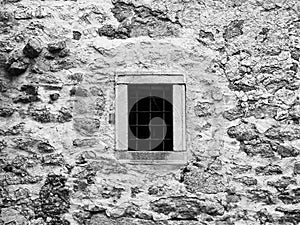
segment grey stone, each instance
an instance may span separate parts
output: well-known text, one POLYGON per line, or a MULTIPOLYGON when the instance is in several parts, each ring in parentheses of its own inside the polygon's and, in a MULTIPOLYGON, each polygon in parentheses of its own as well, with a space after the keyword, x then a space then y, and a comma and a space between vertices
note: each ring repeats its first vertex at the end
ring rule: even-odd
POLYGON ((20 75, 26 71, 30 63, 28 58, 27 58, 20 56, 17 58, 9 58, 8 61, 7 71, 10 75, 15 76, 16 76, 20 75))
POLYGON ((77 31, 73 31, 73 39, 76 40, 80 40, 81 36, 82 36, 81 32, 77 31))
POLYGON ((7 146, 7 142, 5 140, 1 140, 0 138, 0 151, 1 153, 3 149, 4 150, 7 146))
POLYGON ((259 175, 273 175, 282 174, 283 172, 282 168, 278 165, 273 165, 271 164, 269 165, 256 167, 255 170, 256 174, 259 175))
POLYGON ((71 52, 70 50, 65 48, 66 49, 61 50, 58 54, 58 55, 60 58, 64 58, 70 56, 71 52))
POLYGON ((208 32, 203 30, 200 30, 199 33, 199 38, 202 39, 207 39, 211 41, 214 41, 214 39, 215 41, 214 36, 212 32, 208 32))
POLYGON ((105 36, 111 39, 116 39, 114 38, 120 39, 124 39, 128 38, 130 34, 130 30, 124 27, 122 28, 115 28, 111 25, 104 25, 104 26, 98 29, 98 32, 99 36, 105 36))
POLYGON ((266 224, 271 223, 271 224, 275 222, 275 221, 271 213, 268 212, 267 209, 263 208, 265 209, 262 209, 256 212, 256 214, 261 225, 262 224, 266 224))
POLYGON ((15 135, 19 135, 23 132, 24 126, 25 123, 23 122, 21 123, 20 123, 10 126, 9 127, 5 129, 6 128, 1 129, 0 127, 0 135, 7 136, 15 135))
POLYGON ((42 45, 40 40, 36 38, 30 38, 24 48, 23 51, 26 56, 30 58, 34 58, 38 57, 42 50, 42 45))
POLYGON ((238 173, 239 174, 249 172, 252 168, 252 166, 248 165, 241 165, 237 164, 233 166, 232 165, 231 169, 234 173, 238 173))
POLYGON ((270 158, 275 156, 274 152, 270 144, 269 143, 265 143, 249 144, 241 143, 240 149, 246 153, 251 156, 259 155, 266 158, 270 158))
POLYGON ((54 154, 45 155, 42 157, 42 161, 43 165, 44 165, 61 166, 65 164, 65 161, 63 155, 59 153, 59 154, 54 153, 54 154))
POLYGON ((73 146, 78 147, 91 147, 97 145, 99 143, 97 139, 93 138, 88 138, 90 139, 74 139, 73 142, 73 146))
POLYGON ((74 118, 74 126, 75 130, 84 135, 92 135, 96 133, 99 130, 100 126, 100 122, 98 119, 92 118, 74 118))
POLYGON ((32 109, 30 112, 31 115, 33 119, 39 122, 44 123, 49 123, 54 121, 54 116, 51 114, 49 109, 45 108, 39 108, 37 109, 32 109))
POLYGON ((243 108, 239 107, 234 107, 236 108, 233 108, 224 112, 223 115, 224 118, 230 121, 232 121, 239 118, 243 117, 245 113, 245 110, 243 108))
POLYGON ((275 198, 273 194, 270 191, 262 189, 252 189, 247 191, 249 194, 249 198, 254 201, 259 202, 263 202, 269 205, 275 203, 275 198))
POLYGON ((239 36, 243 34, 243 30, 242 30, 244 22, 243 20, 234 20, 225 28, 223 36, 226 41, 229 41, 229 39, 239 36))
POLYGON ((0 117, 10 117, 16 110, 14 108, 8 107, 0 107, 0 117))
POLYGON ((279 179, 275 181, 268 181, 267 184, 268 185, 275 187, 277 190, 282 191, 287 188, 290 184, 296 184, 296 182, 294 178, 290 177, 289 177, 284 176, 279 179))
POLYGON ((71 111, 71 109, 70 108, 62 107, 59 111, 59 115, 58 115, 56 120, 58 121, 56 122, 62 123, 69 122, 71 121, 73 117, 71 111))
POLYGON ((64 225, 71 224, 60 216, 67 212, 70 206, 70 193, 69 189, 65 186, 67 179, 61 175, 49 174, 45 182, 40 191, 39 195, 39 199, 36 200, 36 204, 40 206, 35 208, 35 213, 38 217, 47 218, 51 221, 51 224, 60 224, 64 225))
POLYGON ((300 220, 300 210, 297 208, 293 209, 289 208, 278 207, 274 210, 284 213, 284 217, 283 215, 279 220, 282 224, 287 224, 289 223, 294 225, 299 224, 300 220))
POLYGON ((110 27, 106 33, 115 38, 122 38, 142 36, 158 37, 171 36, 178 36, 178 31, 181 25, 178 21, 171 20, 163 11, 157 10, 152 10, 151 8, 144 6, 136 6, 133 4, 129 4, 122 2, 118 1, 114 3, 114 8, 111 9, 114 15, 121 24, 114 32, 114 28, 110 27))
POLYGON ((51 153, 55 151, 55 149, 52 145, 47 142, 41 142, 37 145, 37 149, 42 153, 51 153))
POLYGON ((300 57, 300 49, 295 47, 295 48, 292 49, 290 53, 291 53, 291 57, 295 60, 299 61, 300 57))
POLYGON ((201 200, 201 199, 184 196, 174 196, 166 198, 161 198, 150 203, 151 209, 158 213, 162 213, 169 216, 173 219, 195 219, 199 214, 203 213, 214 216, 220 215, 224 215, 224 210, 223 206, 216 202, 213 202, 209 200, 201 200))
MULTIPOLYGON (((294 189, 282 191, 278 196, 278 200, 279 199, 285 204, 296 204, 300 203, 300 188, 294 188, 294 189)), ((295 184, 296 184, 295 180, 294 183, 295 184)))
POLYGON ((60 97, 59 93, 52 93, 54 94, 50 94, 50 97, 51 101, 55 101, 60 97))
POLYGON ((12 51, 15 47, 15 45, 12 41, 8 40, 1 40, 0 43, 0 52, 4 52, 8 53, 12 51))
POLYGON ((196 116, 201 117, 211 116, 213 112, 213 105, 212 103, 204 102, 198 102, 196 106, 194 107, 194 111, 196 115, 196 116))
POLYGON ((276 145, 277 146, 273 146, 273 147, 278 154, 283 158, 290 157, 295 157, 299 155, 300 154, 300 150, 294 147, 290 146, 276 145))
POLYGON ((223 175, 209 171, 204 171, 204 169, 196 167, 197 166, 189 166, 185 168, 184 168, 181 175, 181 180, 186 186, 189 191, 194 192, 201 192, 209 194, 215 194, 221 192, 223 192, 226 188, 225 182, 223 178, 223 175))
POLYGON ((290 126, 278 127, 272 127, 268 129, 265 133, 266 137, 270 138, 271 139, 285 140, 285 139, 290 141, 298 139, 300 139, 300 130, 299 126, 293 125, 288 125, 290 126))
POLYGON ((247 141, 258 138, 259 137, 259 133, 255 125, 250 123, 245 122, 241 122, 239 125, 231 127, 227 130, 228 135, 232 138, 235 138, 240 141, 247 141))
POLYGON ((295 175, 300 174, 300 161, 296 161, 298 162, 295 162, 294 167, 294 171, 293 171, 295 175))
POLYGON ((58 41, 57 41, 49 43, 47 48, 49 52, 53 53, 57 53, 61 51, 66 48, 66 41, 62 40, 58 41))
POLYGON ((235 178, 233 179, 244 184, 248 186, 256 185, 257 183, 257 179, 253 178, 254 177, 242 176, 244 177, 235 178))

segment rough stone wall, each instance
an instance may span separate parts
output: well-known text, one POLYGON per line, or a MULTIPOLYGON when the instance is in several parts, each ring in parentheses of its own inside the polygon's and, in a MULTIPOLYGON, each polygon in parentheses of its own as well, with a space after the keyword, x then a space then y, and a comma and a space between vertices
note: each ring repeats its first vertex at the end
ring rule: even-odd
POLYGON ((49 225, 68 224, 112 225, 123 224, 145 225, 252 224, 300 224, 300 111, 299 88, 300 28, 300 5, 298 0, 115 0, 72 0, 1 0, 0 5, 0 194, 1 217, 0 224, 10 225, 15 224, 49 225), (179 166, 154 166, 120 164, 114 156, 114 124, 112 118, 115 108, 114 73, 123 71, 128 72, 139 71, 162 72, 177 71, 186 75, 187 129, 188 164, 179 166))

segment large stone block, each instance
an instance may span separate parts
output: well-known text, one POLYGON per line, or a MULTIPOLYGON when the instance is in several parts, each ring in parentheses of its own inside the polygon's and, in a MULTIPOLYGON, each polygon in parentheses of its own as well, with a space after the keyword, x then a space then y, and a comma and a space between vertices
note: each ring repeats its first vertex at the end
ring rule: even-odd
POLYGON ((100 127, 100 123, 99 119, 93 118, 74 118, 74 129, 80 133, 80 134, 89 136, 97 134, 97 131, 98 133, 100 127))

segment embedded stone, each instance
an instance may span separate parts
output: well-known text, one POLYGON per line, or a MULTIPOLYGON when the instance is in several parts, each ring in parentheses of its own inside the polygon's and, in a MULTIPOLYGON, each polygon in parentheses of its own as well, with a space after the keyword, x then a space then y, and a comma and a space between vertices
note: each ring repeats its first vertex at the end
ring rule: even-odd
POLYGON ((34 58, 38 57, 42 50, 42 45, 40 40, 36 38, 33 38, 29 39, 23 50, 23 52, 26 56, 30 58, 34 58))
POLYGON ((245 122, 241 122, 240 124, 229 128, 227 131, 227 133, 231 138, 235 138, 240 141, 246 141, 258 138, 259 137, 259 133, 255 125, 250 123, 245 122))
POLYGON ((268 209, 262 209, 258 211, 257 210, 256 214, 261 225, 262 224, 269 224, 267 223, 273 224, 275 220, 274 219, 271 214, 266 210, 268 209))
POLYGON ((15 111, 15 109, 14 108, 6 107, 1 107, 0 110, 0 117, 10 117, 15 111))
POLYGON ((54 121, 54 117, 51 113, 49 109, 45 108, 40 108, 42 109, 32 109, 30 113, 33 119, 39 122, 43 123, 47 123, 52 122, 54 121))
POLYGON ((38 140, 36 139, 34 139, 30 137, 19 137, 21 138, 17 138, 13 139, 13 141, 15 144, 15 148, 26 151, 32 151, 32 150, 34 147, 38 142, 38 140))
POLYGON ((239 164, 232 166, 231 169, 234 173, 239 173, 237 174, 249 172, 252 168, 252 166, 248 165, 240 165, 239 164))
POLYGON ((242 108, 240 107, 236 107, 231 109, 230 109, 226 111, 223 113, 223 117, 228 120, 231 121, 235 120, 244 116, 245 112, 246 111, 242 108))
POLYGON ((290 177, 283 176, 283 177, 275 181, 269 181, 268 180, 267 185, 275 187, 277 190, 282 191, 287 188, 290 184, 296 184, 296 182, 294 178, 290 177))
POLYGON ((47 142, 41 142, 37 145, 37 149, 42 153, 51 153, 55 151, 55 148, 47 142))
POLYGON ((38 101, 40 100, 37 96, 27 95, 20 95, 18 96, 14 98, 13 97, 13 102, 16 103, 24 103, 24 104, 38 101))
POLYGON ((61 50, 58 54, 59 57, 62 58, 69 56, 70 56, 70 52, 72 52, 70 50, 65 48, 66 49, 61 50))
POLYGON ((199 33, 199 38, 202 39, 209 39, 210 41, 214 41, 215 40, 214 37, 213 33, 205 31, 206 30, 200 30, 199 33))
POLYGON ((111 39, 125 39, 129 37, 130 35, 130 30, 128 28, 124 27, 115 28, 111 25, 105 25, 98 29, 98 32, 99 36, 105 36, 111 39))
POLYGON ((91 147, 97 145, 99 143, 97 139, 93 138, 89 138, 91 139, 74 139, 73 142, 73 146, 78 147, 91 147))
POLYGON ((292 146, 287 146, 279 145, 275 147, 273 147, 282 158, 291 157, 295 157, 299 155, 300 154, 300 150, 292 146))
POLYGON ((186 186, 187 189, 192 192, 201 192, 209 194, 215 194, 221 192, 223 192, 226 188, 226 187, 223 175, 217 173, 209 172, 205 172, 204 169, 196 167, 197 166, 189 166, 182 171, 181 180, 186 186))
POLYGON ((88 90, 84 88, 78 87, 77 88, 73 87, 70 92, 70 95, 73 96, 73 95, 81 97, 88 97, 88 90))
POLYGON ((61 166, 65 164, 65 162, 64 158, 62 154, 49 154, 51 155, 47 155, 43 156, 42 161, 42 162, 44 165, 61 166))
MULTIPOLYGON (((278 200, 279 199, 285 204, 296 204, 300 203, 300 188, 294 188, 294 189, 282 191, 278 196, 278 200)), ((295 180, 294 183, 295 184, 296 184, 295 180)))
POLYGON ((279 220, 280 223, 285 224, 291 224, 295 225, 300 223, 300 209, 298 208, 292 209, 294 208, 288 208, 278 207, 274 210, 277 211, 284 213, 284 217, 283 215, 279 220))
POLYGON ((23 92, 22 94, 14 98, 13 97, 13 102, 16 103, 28 103, 35 102, 40 100, 38 96, 38 87, 34 85, 29 84, 27 85, 22 85, 20 90, 23 92))
POLYGON ((161 198, 150 203, 150 206, 153 211, 164 214, 168 216, 172 219, 183 219, 188 220, 196 219, 197 216, 203 213, 213 216, 222 215, 224 214, 224 208, 221 204, 209 200, 205 200, 191 197, 183 196, 171 196, 173 197, 161 198))
POLYGON ((198 102, 196 106, 194 107, 194 111, 196 115, 196 116, 200 117, 211 116, 214 110, 213 108, 213 104, 212 103, 204 102, 198 102))
POLYGON ((59 93, 53 93, 55 94, 50 94, 50 97, 51 101, 55 101, 60 97, 59 93))
MULTIPOLYGON (((57 220, 59 220, 61 215, 67 212, 70 206, 70 192, 66 186, 65 186, 67 179, 67 178, 61 175, 51 174, 49 174, 45 182, 40 191, 39 196, 40 207, 39 208, 35 208, 35 213, 38 215, 45 217, 50 217, 49 219, 53 218, 57 220)), ((66 224, 64 223, 60 223, 59 221, 56 223, 52 223, 55 224, 66 224)))
POLYGON ((83 82, 83 76, 85 76, 81 73, 75 73, 70 75, 69 74, 68 79, 77 83, 81 82, 82 80, 83 82))
POLYGON ((38 86, 29 84, 25 85, 22 85, 20 89, 22 91, 26 93, 26 94, 33 95, 38 95, 38 86))
POLYGON ((23 132, 24 126, 24 122, 23 122, 21 123, 20 123, 10 126, 6 129, 4 128, 0 128, 0 135, 6 136, 11 135, 19 135, 23 132))
POLYGON ((28 59, 26 58, 20 58, 10 64, 7 70, 9 74, 13 76, 17 76, 20 75, 26 71, 30 63, 28 59))
POLYGON ((293 59, 298 61, 300 58, 300 48, 296 48, 296 47, 292 49, 290 53, 291 53, 291 58, 293 58, 293 59))
POLYGON ((7 10, 2 9, 1 11, 0 9, 0 22, 4 22, 2 23, 8 22, 12 20, 13 20, 13 13, 7 10))
POLYGON ((269 143, 265 143, 249 144, 241 143, 240 149, 246 153, 248 155, 252 156, 259 155, 266 158, 274 157, 274 152, 270 144, 269 143))
POLYGON ((290 109, 289 111, 289 115, 290 115, 292 119, 298 119, 299 121, 300 117, 300 104, 295 104, 297 105, 293 105, 290 109))
POLYGON ((256 179, 252 177, 245 176, 237 178, 233 179, 248 186, 256 185, 257 183, 257 179, 256 179))
POLYGON ((259 175, 273 175, 282 174, 283 172, 282 168, 278 165, 268 165, 266 166, 260 166, 256 168, 255 169, 256 174, 259 175))
POLYGON ((49 43, 47 48, 49 52, 54 53, 60 52, 61 51, 66 48, 66 42, 62 40, 61 41, 57 41, 55 42, 49 43))
POLYGON ((275 203, 275 199, 273 195, 270 191, 262 189, 253 189, 246 191, 251 195, 247 196, 254 201, 259 202, 263 202, 267 204, 273 204, 275 203))
POLYGON ((60 123, 70 122, 71 121, 73 117, 71 111, 71 109, 63 107, 59 110, 59 114, 57 118, 57 121, 60 123))
POLYGON ((82 134, 87 135, 92 135, 96 133, 99 130, 100 126, 100 122, 98 119, 92 118, 75 118, 74 121, 74 126, 75 130, 82 134))
POLYGON ((73 39, 76 40, 80 40, 81 36, 82 36, 81 32, 77 31, 73 31, 73 39))
POLYGON ((4 68, 8 65, 6 63, 7 61, 7 55, 3 53, 0 52, 0 68, 4 68))
POLYGON ((8 40, 0 40, 0 52, 5 52, 7 53, 12 51, 15 47, 15 45, 12 41, 8 40))
POLYGON ((300 174, 300 161, 299 161, 295 163, 294 166, 294 170, 293 171, 295 175, 296 175, 300 174))
POLYGON ((300 130, 299 126, 293 125, 287 125, 289 126, 273 127, 269 128, 265 133, 266 137, 270 138, 271 139, 278 139, 281 141, 285 139, 290 141, 298 139, 300 139, 300 130))
MULTIPOLYGON (((102 215, 99 213, 97 214, 92 214, 92 216, 90 218, 88 225, 100 225, 98 224, 105 225, 121 225, 119 224, 126 225, 166 225, 166 223, 158 221, 147 220, 143 219, 133 218, 128 217, 114 218, 110 218, 104 215, 102 215)), ((80 220, 85 222, 88 220, 85 220, 84 218, 80 220)), ((197 224, 190 223, 189 221, 189 225, 195 225, 197 224)), ((174 224, 169 224, 172 225, 174 224)))
POLYGON ((7 142, 4 140, 0 140, 0 152, 6 148, 7 146, 7 142))
POLYGON ((232 38, 239 36, 243 34, 242 28, 243 28, 244 21, 242 20, 235 20, 233 21, 225 28, 223 36, 226 41, 227 41, 232 38))

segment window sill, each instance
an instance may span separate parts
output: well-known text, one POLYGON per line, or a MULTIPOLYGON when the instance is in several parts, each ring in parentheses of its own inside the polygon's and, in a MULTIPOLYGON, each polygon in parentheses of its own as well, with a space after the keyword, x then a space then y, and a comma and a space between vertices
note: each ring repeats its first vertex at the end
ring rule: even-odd
POLYGON ((186 164, 187 160, 187 155, 186 151, 180 151, 182 152, 176 151, 115 151, 115 156, 118 160, 120 163, 135 164, 151 165, 152 164, 166 164, 179 165, 186 164))

